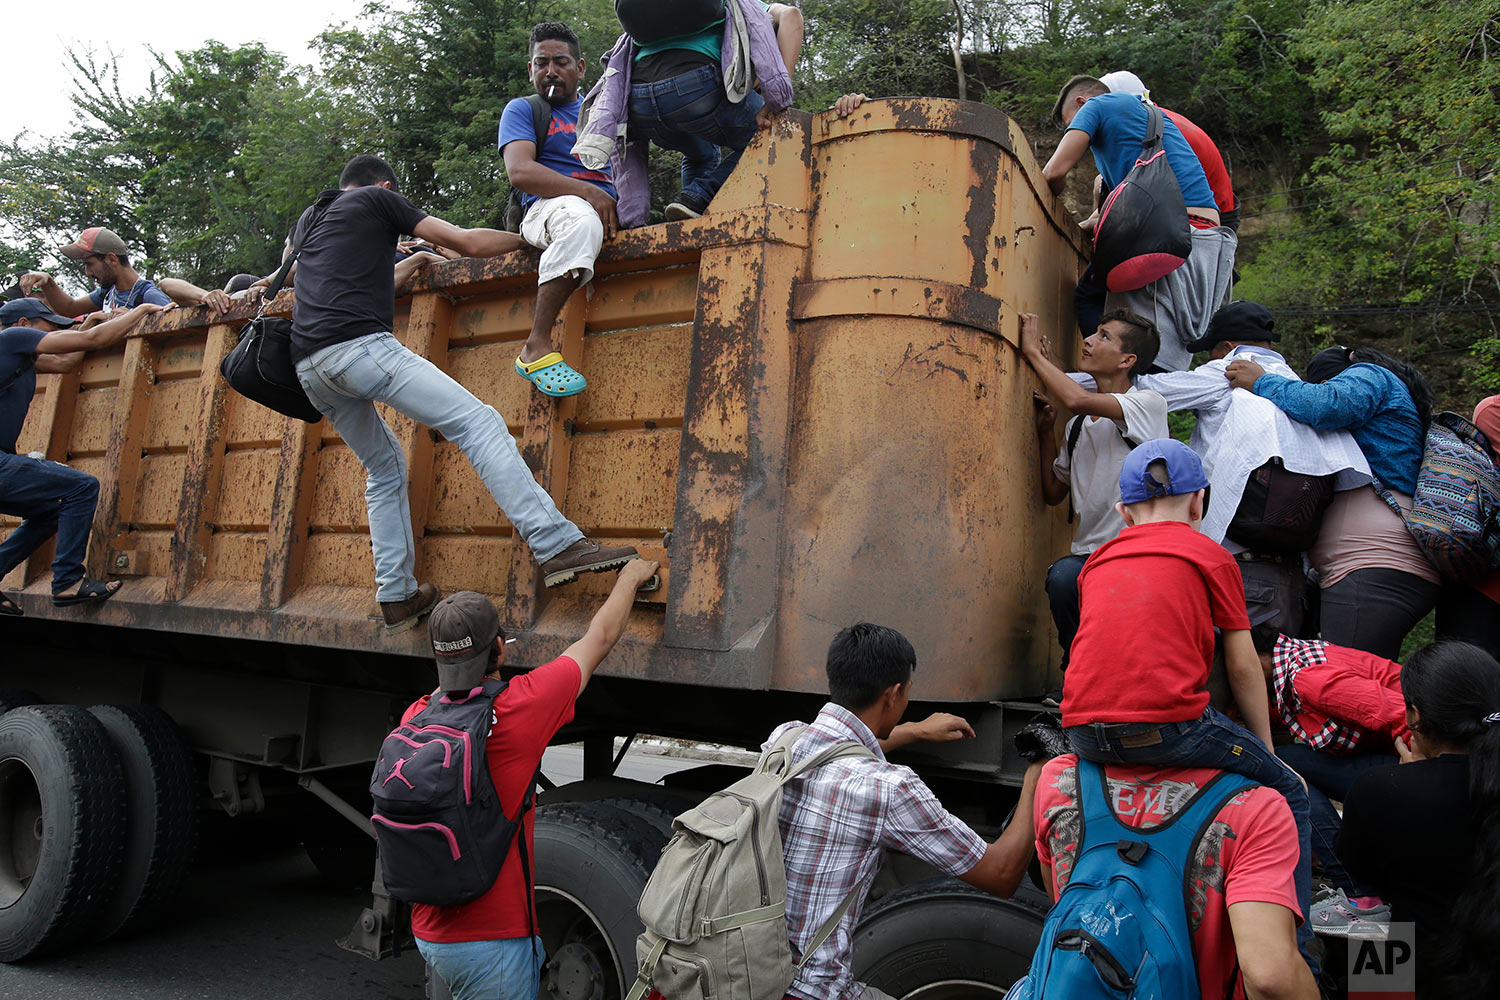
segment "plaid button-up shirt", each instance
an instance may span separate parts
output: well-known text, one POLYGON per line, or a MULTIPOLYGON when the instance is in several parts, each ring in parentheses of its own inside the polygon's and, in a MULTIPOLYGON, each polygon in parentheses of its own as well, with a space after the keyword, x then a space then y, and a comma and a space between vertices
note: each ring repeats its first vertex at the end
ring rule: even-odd
POLYGON ((1332 717, 1304 706, 1295 684, 1298 673, 1306 667, 1327 663, 1326 642, 1315 640, 1301 640, 1283 635, 1276 642, 1272 656, 1275 701, 1281 718, 1293 736, 1314 749, 1343 753, 1355 751, 1363 732, 1358 728, 1347 725, 1332 717), (1310 731, 1304 720, 1315 724, 1320 718, 1324 721, 1320 727, 1310 731))
MULTIPOLYGON (((787 879, 786 919, 793 949, 797 956, 855 886, 863 887, 836 930, 801 968, 789 992, 807 1000, 854 1000, 864 988, 855 982, 851 971, 852 931, 858 921, 872 877, 880 866, 885 849, 894 849, 918 858, 953 876, 962 875, 976 867, 988 846, 976 833, 946 810, 913 770, 887 762, 873 733, 850 711, 829 702, 792 749, 794 763, 835 742, 856 741, 868 747, 875 757, 836 760, 786 785, 779 817, 787 879)), ((789 723, 777 729, 762 749, 769 748, 788 728, 802 723, 789 723)))

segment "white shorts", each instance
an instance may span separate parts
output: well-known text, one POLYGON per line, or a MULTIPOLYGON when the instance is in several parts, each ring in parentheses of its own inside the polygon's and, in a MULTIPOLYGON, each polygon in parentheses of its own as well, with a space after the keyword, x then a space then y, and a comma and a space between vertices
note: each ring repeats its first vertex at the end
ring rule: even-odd
POLYGON ((526 212, 521 225, 521 235, 527 242, 543 251, 539 265, 539 285, 576 271, 579 284, 587 283, 594 274, 594 263, 602 247, 603 225, 597 212, 582 198, 572 194, 557 197, 537 199, 526 212))

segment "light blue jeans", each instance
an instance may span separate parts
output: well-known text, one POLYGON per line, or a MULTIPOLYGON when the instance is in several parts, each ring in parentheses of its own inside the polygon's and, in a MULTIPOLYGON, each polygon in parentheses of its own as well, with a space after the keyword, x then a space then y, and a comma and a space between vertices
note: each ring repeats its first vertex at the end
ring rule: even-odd
POLYGON ((312 404, 327 417, 367 470, 366 499, 379 602, 402 601, 419 587, 414 572, 416 555, 407 490, 407 469, 403 449, 373 404, 379 401, 437 431, 463 451, 506 516, 539 562, 544 562, 583 537, 581 530, 561 515, 551 497, 538 485, 500 415, 429 361, 408 350, 391 333, 376 333, 321 349, 296 364, 298 377, 312 404))
POLYGON ((454 1000, 536 1000, 539 990, 539 979, 545 953, 540 938, 517 938, 465 942, 437 943, 416 939, 417 948, 425 960, 448 986, 454 1000))

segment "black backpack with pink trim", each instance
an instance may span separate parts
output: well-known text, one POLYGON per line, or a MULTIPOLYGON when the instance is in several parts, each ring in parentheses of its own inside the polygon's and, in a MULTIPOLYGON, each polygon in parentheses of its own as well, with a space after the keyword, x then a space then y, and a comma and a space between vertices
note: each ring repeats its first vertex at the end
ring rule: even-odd
POLYGON ((1169 274, 1186 262, 1193 248, 1185 201, 1178 181, 1166 157, 1164 141, 1165 116, 1157 106, 1147 103, 1148 127, 1140 158, 1103 204, 1095 230, 1092 263, 1096 280, 1115 293, 1139 289, 1169 274))
POLYGON ((383 881, 391 897, 407 902, 450 907, 469 902, 489 891, 498 877, 513 840, 520 840, 521 861, 529 884, 530 872, 524 836, 517 837, 525 812, 534 805, 535 782, 531 784, 513 820, 505 814, 490 775, 485 752, 486 740, 494 723, 493 700, 508 687, 505 681, 489 680, 458 701, 445 694, 432 700, 427 708, 392 731, 383 741, 370 784, 374 805, 372 823, 377 836, 383 881))

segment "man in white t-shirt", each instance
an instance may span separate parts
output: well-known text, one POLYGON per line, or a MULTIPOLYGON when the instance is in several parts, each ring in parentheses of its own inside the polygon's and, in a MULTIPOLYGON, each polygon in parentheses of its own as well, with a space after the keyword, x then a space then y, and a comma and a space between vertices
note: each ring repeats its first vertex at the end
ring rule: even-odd
MULTIPOLYGON (((1041 380, 1047 394, 1036 393, 1039 467, 1043 495, 1050 506, 1070 498, 1077 522, 1071 553, 1049 567, 1046 587, 1066 669, 1069 649, 1079 622, 1077 578, 1088 555, 1125 527, 1115 505, 1119 499, 1118 478, 1123 461, 1132 448, 1148 440, 1168 437, 1166 400, 1156 392, 1134 388, 1132 378, 1147 371, 1155 359, 1160 340, 1149 320, 1124 310, 1105 312, 1095 333, 1083 341, 1079 369, 1093 377, 1098 391, 1086 390, 1053 362, 1049 342, 1041 335, 1035 314, 1021 314, 1021 351, 1041 380), (1055 403, 1076 414, 1066 427, 1061 454, 1054 433, 1055 403)), ((1047 700, 1058 703, 1061 691, 1052 691, 1047 700)))

